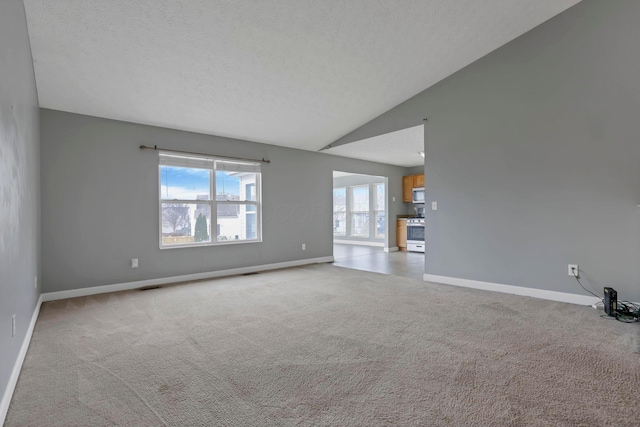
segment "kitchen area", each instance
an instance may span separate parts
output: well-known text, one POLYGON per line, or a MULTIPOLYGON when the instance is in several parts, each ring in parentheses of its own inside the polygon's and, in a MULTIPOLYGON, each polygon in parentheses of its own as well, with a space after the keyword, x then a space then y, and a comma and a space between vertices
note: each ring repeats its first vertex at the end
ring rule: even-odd
POLYGON ((398 215, 396 219, 396 227, 397 245, 400 251, 425 253, 425 189, 424 174, 404 176, 402 184, 402 201, 407 204, 411 204, 412 213, 404 215, 398 215))
MULTIPOLYGON (((402 177, 402 200, 404 208, 399 210, 401 213, 389 218, 389 227, 396 227, 395 240, 388 242, 389 249, 385 249, 384 243, 367 242, 363 239, 350 242, 345 239, 349 232, 341 232, 341 226, 344 222, 342 213, 348 204, 344 197, 345 190, 351 185, 361 186, 365 181, 364 177, 359 177, 357 182, 352 178, 347 178, 341 173, 334 173, 334 219, 339 225, 334 227, 334 266, 356 269, 417 279, 422 280, 424 269, 425 243, 425 183, 423 174, 413 174, 402 177)), ((377 193, 374 188, 373 195, 377 193)), ((351 194, 347 189, 346 194, 351 194)))

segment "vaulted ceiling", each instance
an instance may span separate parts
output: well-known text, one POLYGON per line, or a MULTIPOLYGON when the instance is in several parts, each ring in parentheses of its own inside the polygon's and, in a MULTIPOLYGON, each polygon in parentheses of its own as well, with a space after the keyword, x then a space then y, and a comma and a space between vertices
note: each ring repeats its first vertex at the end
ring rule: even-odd
MULTIPOLYGON (((126 121, 231 137, 308 150, 318 150, 372 119, 580 1, 576 0, 171 0, 24 0, 25 4, 41 107, 126 121)), ((386 162, 381 140, 376 140, 376 154, 370 160, 386 162)), ((340 155, 358 157, 362 149, 344 149, 340 155)), ((397 138, 390 143, 395 151, 402 150, 397 138)), ((415 158, 415 140, 410 153, 415 158)))

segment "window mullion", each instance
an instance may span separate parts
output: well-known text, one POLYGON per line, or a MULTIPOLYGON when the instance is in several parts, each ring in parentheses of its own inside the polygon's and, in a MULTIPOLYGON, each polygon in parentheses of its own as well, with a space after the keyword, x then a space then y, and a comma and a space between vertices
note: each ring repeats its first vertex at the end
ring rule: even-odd
POLYGON ((216 203, 223 204, 243 205, 258 205, 258 201, 250 201, 232 200, 221 200, 216 203))
POLYGON ((198 203, 198 204, 203 202, 202 200, 192 199, 170 199, 162 200, 161 198, 160 202, 163 204, 191 204, 198 203))

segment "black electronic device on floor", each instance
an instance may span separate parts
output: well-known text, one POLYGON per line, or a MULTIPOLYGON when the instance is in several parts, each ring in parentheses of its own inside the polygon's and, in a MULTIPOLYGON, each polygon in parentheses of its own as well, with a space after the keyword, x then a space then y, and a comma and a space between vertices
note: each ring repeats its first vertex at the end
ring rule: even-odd
POLYGON ((604 287, 604 310, 606 314, 613 317, 617 317, 617 291, 609 287, 604 287))

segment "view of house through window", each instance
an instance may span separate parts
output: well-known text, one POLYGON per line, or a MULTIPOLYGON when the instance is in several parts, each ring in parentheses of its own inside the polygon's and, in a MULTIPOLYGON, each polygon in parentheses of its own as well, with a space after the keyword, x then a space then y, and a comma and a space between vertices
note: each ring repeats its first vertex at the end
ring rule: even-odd
POLYGON ((249 241, 260 241, 260 165, 256 163, 229 161, 221 159, 160 154, 159 176, 160 188, 160 247, 172 247, 216 244, 249 241))

